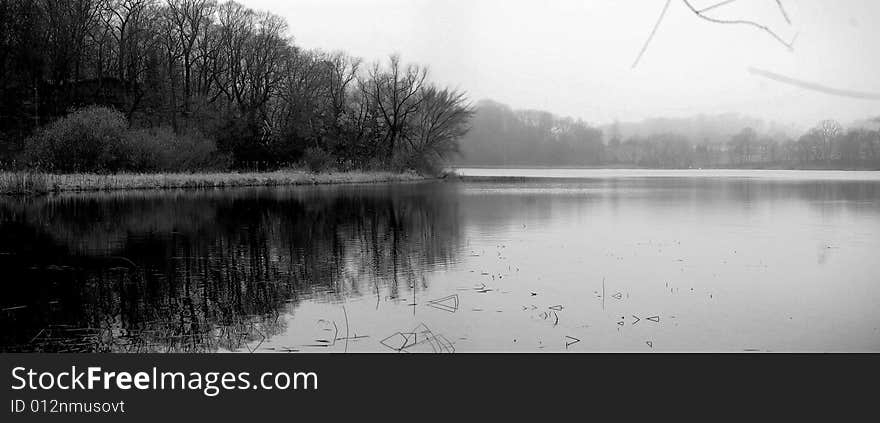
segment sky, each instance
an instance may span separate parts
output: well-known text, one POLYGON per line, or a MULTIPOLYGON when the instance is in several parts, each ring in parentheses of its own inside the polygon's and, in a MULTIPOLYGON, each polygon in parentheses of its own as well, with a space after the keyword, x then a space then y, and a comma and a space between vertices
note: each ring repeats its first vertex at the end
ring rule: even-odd
MULTIPOLYGON (((473 101, 489 98, 519 109, 540 109, 598 124, 658 117, 685 117, 701 114, 738 113, 805 128, 829 117, 844 123, 880 115, 880 100, 836 96, 785 84, 748 71, 753 68, 841 90, 880 94, 880 0, 781 0, 792 24, 787 23, 774 0, 737 0, 705 13, 721 19, 748 19, 767 26, 785 40, 796 38, 792 52, 763 31, 747 26, 710 23, 695 16, 681 0, 672 0, 661 25, 636 68, 631 67, 667 0, 239 0, 245 5, 286 17, 290 34, 299 46, 330 51, 342 50, 372 62, 397 52, 406 61, 428 66, 433 81, 466 91, 473 101)), ((722 0, 691 0, 697 9, 712 5, 722 0)))

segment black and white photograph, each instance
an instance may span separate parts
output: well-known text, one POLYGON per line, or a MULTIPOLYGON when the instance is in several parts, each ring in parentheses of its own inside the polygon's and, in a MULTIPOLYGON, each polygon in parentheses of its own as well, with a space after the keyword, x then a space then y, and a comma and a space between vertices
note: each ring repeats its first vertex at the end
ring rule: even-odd
POLYGON ((295 419, 400 421, 426 417, 471 421, 594 419, 602 414, 647 413, 650 420, 745 414, 743 420, 770 419, 766 409, 834 421, 863 421, 847 414, 872 403, 880 354, 880 1, 863 0, 0 0, 0 385, 2 421, 288 421, 295 419))
POLYGON ((566 353, 659 354, 880 353, 880 2, 869 0, 515 0, 0 0, 0 353, 84 354, 125 353, 303 353, 553 354, 566 353))

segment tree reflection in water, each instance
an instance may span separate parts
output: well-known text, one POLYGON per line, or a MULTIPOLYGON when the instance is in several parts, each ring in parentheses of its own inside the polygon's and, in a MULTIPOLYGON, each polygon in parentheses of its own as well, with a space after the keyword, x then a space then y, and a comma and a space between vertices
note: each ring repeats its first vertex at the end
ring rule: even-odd
POLYGON ((284 331, 285 313, 294 314, 300 301, 340 302, 353 296, 376 295, 380 288, 394 297, 427 282, 426 273, 453 263, 462 247, 454 185, 439 183, 202 191, 87 194, 28 199, 3 199, 0 205, 0 266, 4 273, 0 308, 0 347, 4 351, 41 351, 194 352, 238 350, 284 331))

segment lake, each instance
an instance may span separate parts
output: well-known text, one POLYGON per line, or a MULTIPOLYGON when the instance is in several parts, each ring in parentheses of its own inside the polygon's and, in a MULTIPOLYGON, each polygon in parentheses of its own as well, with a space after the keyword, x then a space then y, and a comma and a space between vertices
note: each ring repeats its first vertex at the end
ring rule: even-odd
POLYGON ((457 169, 464 181, 184 191, 135 191, 0 199, 0 347, 1 351, 234 352, 529 352, 880 351, 880 172, 691 170, 457 169))

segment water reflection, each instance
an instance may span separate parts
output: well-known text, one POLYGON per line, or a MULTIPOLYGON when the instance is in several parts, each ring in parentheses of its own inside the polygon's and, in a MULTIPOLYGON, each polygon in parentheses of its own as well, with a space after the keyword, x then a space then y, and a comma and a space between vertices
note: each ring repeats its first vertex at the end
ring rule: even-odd
POLYGON ((4 351, 438 351, 880 351, 880 291, 877 253, 880 249, 880 182, 876 177, 858 178, 849 173, 753 178, 736 175, 639 175, 609 175, 571 180, 560 179, 202 191, 150 192, 0 199, 0 347, 4 351))
POLYGON ((4 351, 199 351, 238 350, 254 342, 274 336, 286 328, 282 314, 293 313, 300 300, 335 302, 351 296, 374 295, 380 288, 398 297, 426 280, 423 273, 451 264, 460 246, 455 201, 447 184, 416 184, 411 185, 238 190, 194 193, 135 193, 71 196, 22 200, 4 199, 0 224, 0 266, 4 270, 0 338, 4 351))

